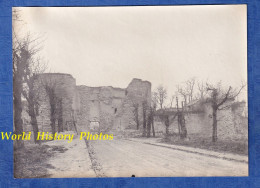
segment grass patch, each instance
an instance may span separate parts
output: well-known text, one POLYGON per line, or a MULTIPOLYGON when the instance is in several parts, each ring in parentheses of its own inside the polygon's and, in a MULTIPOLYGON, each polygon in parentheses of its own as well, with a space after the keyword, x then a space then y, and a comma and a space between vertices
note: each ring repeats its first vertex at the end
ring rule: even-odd
POLYGON ((48 177, 47 170, 47 169, 51 168, 55 168, 46 162, 50 157, 54 156, 56 152, 62 153, 66 151, 67 149, 61 146, 56 146, 40 145, 30 144, 21 149, 14 150, 14 177, 17 178, 37 178, 48 177))
POLYGON ((186 146, 214 151, 221 152, 237 154, 242 155, 248 155, 248 145, 247 141, 239 140, 220 140, 220 138, 217 142, 213 143, 211 137, 206 138, 202 138, 191 134, 189 139, 181 140, 178 135, 172 135, 170 136, 162 139, 161 142, 171 144, 177 145, 186 146))

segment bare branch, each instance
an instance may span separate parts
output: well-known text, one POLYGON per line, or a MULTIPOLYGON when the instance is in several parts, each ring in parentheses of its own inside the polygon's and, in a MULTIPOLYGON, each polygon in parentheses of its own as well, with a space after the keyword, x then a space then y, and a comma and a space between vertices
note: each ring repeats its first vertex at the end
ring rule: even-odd
POLYGON ((155 95, 155 97, 157 100, 159 104, 161 109, 163 108, 163 105, 165 101, 167 98, 167 92, 166 88, 165 88, 161 85, 159 86, 158 86, 156 91, 154 95, 155 95))
POLYGON ((231 97, 229 95, 232 88, 231 85, 225 95, 224 99, 219 103, 218 102, 217 107, 219 107, 224 104, 227 100, 228 99, 231 97))

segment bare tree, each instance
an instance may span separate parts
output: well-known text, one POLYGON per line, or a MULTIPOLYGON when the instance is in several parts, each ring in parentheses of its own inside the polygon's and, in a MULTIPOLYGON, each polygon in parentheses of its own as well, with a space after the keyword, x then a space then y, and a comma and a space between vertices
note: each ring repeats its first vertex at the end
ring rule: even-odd
POLYGON ((152 129, 153 137, 155 137, 155 133, 154 122, 154 117, 155 109, 153 108, 152 107, 150 115, 151 117, 151 123, 152 129))
POLYGON ((152 106, 154 110, 156 110, 158 105, 158 96, 156 92, 152 92, 151 101, 151 108, 152 106))
POLYGON ((172 108, 174 99, 176 98, 174 97, 176 96, 172 95, 170 101, 170 108, 172 108))
POLYGON ((174 120, 177 115, 178 126, 178 130, 180 138, 183 139, 187 137, 187 132, 185 118, 184 105, 182 101, 182 107, 183 108, 179 109, 179 104, 178 97, 176 97, 176 101, 177 113, 175 115, 173 119, 174 120))
POLYGON ((157 99, 158 103, 159 104, 161 109, 163 109, 163 107, 164 103, 167 98, 167 92, 166 88, 165 88, 161 85, 157 87, 156 92, 154 92, 155 98, 157 99))
POLYGON ((200 82, 198 82, 197 85, 199 93, 199 98, 202 99, 205 97, 206 93, 207 92, 205 83, 202 81, 200 82))
MULTIPOLYGON (((57 112, 58 120, 58 132, 63 132, 63 104, 62 106, 63 101, 62 98, 58 98, 57 103, 58 114, 57 112)), ((74 119, 73 122, 76 132, 77 132, 75 124, 75 123, 74 119)))
POLYGON ((56 82, 52 83, 53 82, 49 82, 44 85, 45 90, 49 100, 50 108, 50 119, 51 123, 50 125, 52 129, 52 131, 53 135, 56 131, 55 127, 56 115, 56 110, 57 112, 56 105, 56 101, 58 100, 58 96, 57 98, 55 91, 56 86, 56 82))
POLYGON ((196 81, 195 77, 192 78, 186 81, 186 86, 187 90, 186 88, 188 94, 189 100, 190 103, 193 99, 194 91, 194 86, 196 82, 196 81))
MULTIPOLYGON (((13 63, 13 92, 14 112, 14 132, 17 134, 22 134, 23 130, 22 111, 22 99, 23 81, 24 71, 26 63, 28 63, 27 60, 29 57, 26 46, 24 41, 20 40, 16 37, 16 34, 14 28, 12 28, 13 34, 12 32, 13 38, 13 47, 12 51, 13 63)), ((20 20, 19 19, 19 14, 16 10, 12 12, 13 23, 15 23, 20 20)), ((24 144, 22 140, 17 140, 17 147, 20 148, 24 146, 24 144)))
POLYGON ((211 103, 212 111, 213 125, 212 123, 213 128, 212 135, 212 142, 216 142, 217 140, 217 111, 227 107, 223 105, 229 101, 234 101, 235 97, 237 97, 246 85, 243 82, 240 88, 233 89, 231 86, 226 90, 223 89, 220 82, 216 85, 218 86, 209 85, 211 84, 206 84, 207 91, 211 91, 211 95, 209 99, 207 100, 211 103))
MULTIPOLYGON (((35 110, 36 110, 37 106, 37 101, 34 86, 34 82, 35 76, 42 67, 41 67, 39 59, 36 58, 36 54, 41 50, 41 42, 38 37, 33 38, 30 34, 24 36, 19 38, 17 35, 17 29, 13 29, 13 79, 14 99, 13 97, 14 103, 14 125, 16 134, 22 134, 23 130, 23 124, 21 116, 22 112, 22 96, 27 100, 28 104, 28 113, 31 118, 31 123, 33 128, 34 134, 34 139, 36 135, 37 137, 38 128, 35 110)), ((21 21, 20 18, 19 11, 13 9, 13 21, 14 25, 21 21)), ((23 144, 21 140, 17 140, 18 147, 23 147, 23 144)))
POLYGON ((181 95, 184 101, 185 107, 187 103, 188 93, 186 88, 182 86, 178 85, 177 86, 177 93, 181 95))
POLYGON ((143 136, 146 136, 147 130, 146 131, 147 127, 147 118, 146 120, 147 116, 147 110, 148 106, 147 105, 147 101, 143 101, 142 103, 143 117, 143 136))
POLYGON ((153 137, 155 137, 154 121, 154 115, 156 110, 156 106, 155 103, 152 103, 152 104, 149 109, 148 111, 147 124, 147 137, 150 137, 151 131, 152 128, 153 137))
POLYGON ((36 53, 40 50, 39 43, 35 45, 30 41, 34 41, 35 40, 31 39, 30 35, 28 35, 27 44, 33 46, 27 49, 30 49, 28 50, 30 58, 29 57, 28 62, 25 67, 24 74, 24 78, 23 97, 27 100, 28 104, 28 113, 31 119, 30 123, 31 123, 33 129, 34 135, 34 142, 38 144, 39 140, 37 140, 37 135, 39 131, 38 126, 37 117, 35 116, 38 116, 39 102, 40 89, 39 83, 37 86, 36 82, 40 73, 44 72, 46 68, 46 64, 44 63, 40 57, 34 57, 36 53))
MULTIPOLYGON (((23 76, 25 64, 28 62, 26 61, 28 54, 24 45, 22 45, 18 47, 14 45, 13 52, 13 91, 14 111, 14 128, 15 128, 14 132, 17 134, 22 134, 23 130, 22 111, 22 100, 23 82, 23 76)), ((22 140, 17 140, 17 147, 20 148, 24 146, 22 140)))
POLYGON ((41 80, 41 81, 44 88, 49 102, 50 108, 50 125, 52 130, 52 134, 56 134, 55 133, 57 130, 55 125, 56 123, 57 118, 58 120, 58 132, 63 131, 63 127, 61 127, 63 122, 62 121, 62 98, 59 97, 57 93, 57 90, 59 82, 54 78, 56 77, 50 77, 46 78, 46 77, 41 80))
POLYGON ((150 114, 149 112, 150 118, 151 127, 152 129, 153 137, 155 137, 155 133, 154 122, 154 117, 157 107, 157 103, 158 103, 157 99, 156 94, 154 91, 152 94, 151 106, 150 109, 150 114))
POLYGON ((39 89, 37 85, 36 87, 35 80, 37 79, 38 75, 36 74, 32 76, 25 79, 26 84, 27 82, 26 89, 23 90, 23 95, 26 100, 27 100, 28 104, 28 115, 30 116, 31 120, 30 122, 32 126, 34 135, 34 141, 35 143, 39 143, 38 139, 37 141, 37 136, 38 132, 39 132, 37 119, 39 107, 40 103, 38 102, 39 98, 39 94, 40 94, 38 89, 39 89))
POLYGON ((148 115, 147 120, 147 138, 149 138, 151 134, 152 122, 153 116, 152 118, 153 115, 151 111, 153 109, 149 108, 148 114, 147 117, 148 115))
POLYGON ((134 121, 135 121, 137 130, 139 130, 140 123, 139 120, 139 103, 137 103, 133 102, 133 107, 134 121))
POLYGON ((194 88, 196 81, 195 77, 194 77, 190 79, 185 82, 184 84, 180 85, 177 86, 177 93, 181 95, 184 100, 184 105, 185 107, 187 103, 192 101, 194 98, 194 88))

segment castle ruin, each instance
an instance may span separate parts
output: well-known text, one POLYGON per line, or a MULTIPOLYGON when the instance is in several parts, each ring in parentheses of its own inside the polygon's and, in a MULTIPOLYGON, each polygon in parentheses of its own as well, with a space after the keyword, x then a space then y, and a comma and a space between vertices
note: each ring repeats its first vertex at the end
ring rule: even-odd
MULTIPOLYGON (((74 130, 73 122, 76 122, 76 128, 79 131, 89 131, 93 129, 101 131, 119 130, 123 130, 127 128, 136 128, 133 111, 133 104, 139 104, 140 108, 141 108, 143 102, 150 106, 151 101, 151 83, 143 80, 134 78, 126 88, 115 88, 111 86, 91 87, 83 85, 77 86, 76 81, 70 74, 54 73, 45 73, 39 75, 38 84, 43 85, 40 87, 39 112, 37 118, 40 131, 51 131, 50 122, 50 102, 43 83, 51 84, 55 91, 55 95, 58 96, 61 102, 60 108, 62 109, 60 113, 57 114, 57 118, 56 125, 59 119, 62 123, 64 130, 74 130)), ((142 110, 140 109, 139 112, 141 117, 142 110)))

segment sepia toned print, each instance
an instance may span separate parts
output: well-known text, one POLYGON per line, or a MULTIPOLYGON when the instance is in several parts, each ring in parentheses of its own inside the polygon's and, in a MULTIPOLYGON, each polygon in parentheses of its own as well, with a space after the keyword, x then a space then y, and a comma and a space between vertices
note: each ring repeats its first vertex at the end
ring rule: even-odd
POLYGON ((247 86, 247 28, 246 5, 203 5, 197 6, 97 7, 21 7, 13 8, 13 77, 14 133, 1 133, 2 139, 14 140, 14 178, 21 178, 136 177, 183 177, 206 176, 248 176, 248 117, 247 86))

